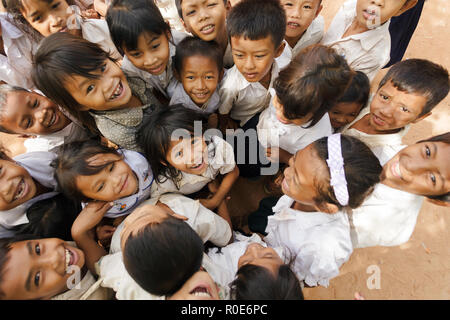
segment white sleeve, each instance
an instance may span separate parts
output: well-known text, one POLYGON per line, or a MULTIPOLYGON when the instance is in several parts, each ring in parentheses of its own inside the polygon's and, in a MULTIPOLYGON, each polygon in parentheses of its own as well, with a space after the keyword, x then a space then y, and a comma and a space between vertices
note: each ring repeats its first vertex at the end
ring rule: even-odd
POLYGON ((236 166, 233 147, 227 142, 221 138, 216 136, 212 136, 212 141, 215 145, 215 152, 214 161, 211 162, 210 165, 214 170, 218 170, 220 174, 224 175, 234 170, 235 166, 236 166))
POLYGON ((237 97, 238 92, 233 84, 232 74, 231 70, 226 73, 219 89, 218 94, 219 94, 221 103, 218 110, 220 114, 229 114, 234 104, 237 97))

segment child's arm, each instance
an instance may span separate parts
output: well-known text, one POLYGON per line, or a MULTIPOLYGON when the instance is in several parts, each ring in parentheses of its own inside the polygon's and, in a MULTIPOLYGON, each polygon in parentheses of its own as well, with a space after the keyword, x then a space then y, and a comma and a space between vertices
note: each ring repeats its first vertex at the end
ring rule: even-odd
POLYGON ((225 175, 217 191, 212 198, 206 199, 201 199, 200 201, 207 209, 213 210, 219 206, 229 192, 234 183, 239 176, 239 170, 236 164, 234 169, 230 172, 225 175))
MULTIPOLYGON (((226 200, 224 200, 219 204, 218 208, 218 212, 217 210, 218 215, 228 222, 228 223, 230 227, 232 231, 233 229, 233 227, 230 214, 229 215, 228 207, 226 203, 226 200)), ((232 235, 228 244, 232 243, 234 241, 233 232, 232 235)))
POLYGON ((95 267, 95 263, 103 256, 107 254, 105 250, 95 239, 95 228, 102 219, 104 215, 112 206, 110 202, 96 201, 94 202, 90 202, 80 213, 71 228, 72 237, 80 249, 84 252, 85 256, 86 265, 93 274, 96 274, 95 267))
POLYGON ((272 162, 276 162, 288 164, 290 158, 294 155, 283 149, 275 147, 268 147, 266 150, 266 155, 268 159, 272 162))
POLYGON ((108 6, 109 1, 107 0, 94 0, 94 7, 95 11, 96 11, 101 15, 99 16, 105 17, 107 12, 108 6))

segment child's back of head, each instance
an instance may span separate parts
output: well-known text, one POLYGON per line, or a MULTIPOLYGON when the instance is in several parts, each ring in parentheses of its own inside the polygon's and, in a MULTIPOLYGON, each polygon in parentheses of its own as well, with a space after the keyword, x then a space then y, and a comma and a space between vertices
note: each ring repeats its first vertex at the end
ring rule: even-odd
POLYGON ((390 81, 397 90, 411 94, 425 97, 427 101, 422 110, 419 117, 431 112, 434 107, 446 97, 449 91, 450 84, 448 71, 443 67, 428 60, 420 59, 409 59, 397 63, 391 67, 386 75, 384 76, 379 85, 378 90, 390 81))
POLYGON ((286 28, 286 15, 283 8, 278 0, 267 0, 263 1, 255 0, 243 0, 232 8, 227 18, 227 30, 229 39, 233 37, 254 40, 259 40, 270 36, 274 45, 275 49, 279 47, 283 40, 286 28))
POLYGON ((304 118, 310 114, 310 127, 316 124, 338 99, 345 90, 350 82, 354 74, 343 57, 338 54, 334 49, 320 45, 313 45, 302 50, 291 62, 286 68, 281 71, 278 77, 274 82, 274 88, 279 101, 283 107, 284 111, 284 117, 291 120, 304 118))

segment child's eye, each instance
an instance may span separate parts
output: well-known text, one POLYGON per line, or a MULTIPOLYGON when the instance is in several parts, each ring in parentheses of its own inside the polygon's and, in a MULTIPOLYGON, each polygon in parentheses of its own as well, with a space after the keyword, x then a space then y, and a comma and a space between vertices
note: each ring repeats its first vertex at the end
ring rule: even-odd
POLYGON ((390 98, 382 94, 380 94, 380 96, 383 100, 387 100, 390 98))
POLYGON ((194 76, 186 76, 186 79, 193 80, 194 78, 194 76))
POLYGON ((425 149, 426 156, 429 157, 431 156, 431 152, 428 146, 426 146, 425 149))
POLYGON ((186 14, 186 16, 190 16, 194 14, 195 12, 195 10, 190 10, 192 11, 188 11, 186 14))
POLYGON ((409 112, 409 109, 403 106, 402 105, 401 110, 404 112, 409 112))
POLYGON ((25 128, 27 129, 31 127, 32 125, 32 121, 28 118, 25 124, 25 128))
POLYGON ((266 56, 267 55, 257 55, 254 57, 258 58, 262 58, 266 56))
POLYGON ((152 46, 153 51, 154 50, 156 49, 161 45, 159 43, 152 46))
POLYGON ((143 54, 140 52, 132 52, 134 53, 130 53, 130 57, 131 56, 135 58, 138 58, 143 54))
POLYGON ((57 3, 56 2, 53 6, 52 4, 52 9, 56 9, 60 4, 60 2, 57 3))
POLYGON ((107 67, 106 63, 100 67, 100 69, 102 73, 106 70, 106 65, 107 67))
POLYGON ((36 99, 33 104, 32 107, 33 108, 37 108, 39 104, 38 100, 36 99))
POLYGON ((309 5, 306 5, 302 8, 308 9, 312 9, 313 8, 309 5))
POLYGON ((182 157, 182 153, 183 155, 182 151, 178 151, 176 154, 176 157, 179 157, 177 158, 182 157))
POLYGON ((32 22, 39 22, 37 21, 41 20, 41 16, 35 16, 32 20, 32 22))
POLYGON ((288 2, 283 5, 289 7, 293 6, 293 4, 289 2, 288 2))
POLYGON ((41 275, 40 272, 37 272, 35 275, 34 279, 34 283, 37 288, 39 285, 41 275))
POLYGON ((205 78, 208 80, 210 80, 214 79, 214 76, 206 76, 205 78))
POLYGON ((35 248, 35 253, 38 255, 40 255, 41 251, 41 249, 38 243, 37 245, 36 243, 35 248))
POLYGON ((109 170, 111 172, 114 170, 115 164, 116 163, 112 162, 109 170))
POLYGON ((89 85, 86 90, 87 93, 89 93, 94 89, 94 85, 89 85))
POLYGON ((435 187, 436 184, 436 178, 434 174, 432 173, 430 173, 430 179, 435 187))
POLYGON ((207 7, 214 7, 218 4, 216 3, 212 3, 207 5, 209 6, 207 7))
POLYGON ((243 54, 241 54, 235 53, 234 56, 238 58, 242 58, 243 56, 243 54))
POLYGON ((103 183, 101 183, 98 188, 97 191, 98 192, 99 192, 103 189, 105 184, 103 183))

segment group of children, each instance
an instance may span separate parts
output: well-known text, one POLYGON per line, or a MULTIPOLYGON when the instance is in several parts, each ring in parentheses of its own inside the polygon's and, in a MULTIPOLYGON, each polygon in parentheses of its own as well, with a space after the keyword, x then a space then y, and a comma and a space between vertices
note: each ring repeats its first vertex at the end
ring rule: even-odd
POLYGON ((167 1, 139 0, 83 0, 2 0, 1 25, 0 122, 3 143, 0 164, 0 297, 4 299, 301 299, 303 286, 328 285, 355 248, 380 245, 391 246, 409 241, 425 196, 440 204, 449 203, 449 132, 406 146, 401 142, 410 125, 424 119, 449 94, 448 70, 430 61, 415 58, 394 64, 371 96, 369 83, 390 58, 389 20, 416 5, 416 0, 350 0, 344 3, 325 34, 321 12, 326 0, 175 0, 171 11, 167 1), (265 183, 271 196, 261 201, 258 210, 247 216, 251 235, 235 230, 227 205, 230 191, 239 176, 265 183), (167 23, 179 18, 161 14, 177 12, 185 32, 167 23))

